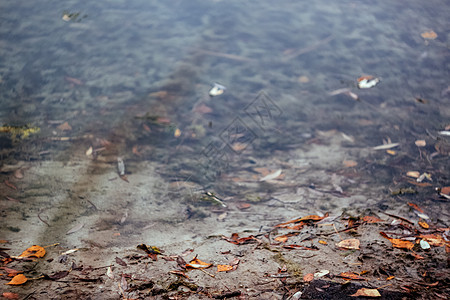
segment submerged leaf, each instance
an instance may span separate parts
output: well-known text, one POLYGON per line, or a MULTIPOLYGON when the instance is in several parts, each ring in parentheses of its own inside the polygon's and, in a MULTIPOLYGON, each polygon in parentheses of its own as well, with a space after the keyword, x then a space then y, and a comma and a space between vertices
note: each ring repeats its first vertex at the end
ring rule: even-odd
POLYGON ((23 252, 19 257, 27 258, 30 257, 34 257, 39 258, 44 256, 46 252, 44 248, 40 246, 36 245, 33 245, 23 252))
POLYGON ((350 250, 354 249, 357 250, 361 248, 359 248, 360 244, 360 241, 357 239, 346 239, 348 240, 343 240, 335 245, 337 246, 337 247, 350 250))

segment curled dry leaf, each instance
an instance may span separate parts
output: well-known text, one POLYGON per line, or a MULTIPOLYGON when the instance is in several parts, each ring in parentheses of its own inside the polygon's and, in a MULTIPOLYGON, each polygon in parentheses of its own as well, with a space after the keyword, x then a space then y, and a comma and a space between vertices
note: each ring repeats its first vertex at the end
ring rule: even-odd
POLYGON ((186 268, 197 269, 203 269, 211 267, 212 265, 211 263, 207 263, 202 261, 196 257, 194 257, 187 265, 186 263, 186 268))
POLYGON ((360 241, 357 239, 346 239, 348 240, 344 240, 336 244, 337 247, 350 250, 354 249, 358 250, 360 245, 360 241))
POLYGON ((357 291, 355 294, 351 295, 353 297, 361 297, 359 296, 366 297, 381 297, 381 295, 377 289, 374 289, 362 288, 358 290, 357 291))
POLYGON ((380 232, 380 234, 391 242, 393 247, 398 248, 412 250, 415 244, 409 241, 405 241, 400 239, 396 239, 388 237, 386 233, 382 232, 380 232))
POLYGON ((24 283, 28 280, 25 275, 21 274, 17 274, 19 275, 14 276, 11 281, 6 284, 10 285, 20 285, 24 283))

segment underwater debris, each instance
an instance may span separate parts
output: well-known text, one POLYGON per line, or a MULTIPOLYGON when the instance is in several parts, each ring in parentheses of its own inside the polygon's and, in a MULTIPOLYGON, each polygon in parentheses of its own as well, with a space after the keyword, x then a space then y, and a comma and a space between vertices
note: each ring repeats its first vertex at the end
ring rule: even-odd
POLYGON ((118 170, 119 176, 124 176, 125 174, 125 168, 123 160, 121 157, 118 157, 117 160, 118 166, 118 170))
POLYGON ((40 129, 39 127, 32 127, 28 125, 18 126, 14 126, 4 125, 0 127, 0 132, 3 132, 8 133, 11 135, 11 139, 14 140, 16 139, 18 135, 21 136, 21 140, 26 138, 31 134, 37 133, 41 130, 40 129))
POLYGON ((225 92, 226 88, 226 87, 217 83, 214 83, 214 85, 209 92, 209 95, 212 97, 216 96, 221 95, 225 92))
POLYGON ((366 89, 371 88, 377 85, 380 81, 380 79, 369 75, 370 76, 363 76, 357 79, 357 85, 359 89, 366 89))

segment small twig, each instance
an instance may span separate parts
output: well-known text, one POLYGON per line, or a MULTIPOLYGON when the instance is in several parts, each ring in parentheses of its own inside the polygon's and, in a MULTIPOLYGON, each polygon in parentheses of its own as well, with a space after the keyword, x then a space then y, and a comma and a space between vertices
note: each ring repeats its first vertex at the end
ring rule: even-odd
POLYGON ((335 231, 338 235, 339 238, 342 242, 342 238, 337 230, 337 229, 334 223, 333 222, 333 227, 335 231))
POLYGON ((199 270, 212 277, 215 278, 215 275, 212 274, 202 269, 199 269, 199 270))
POLYGON ((38 213, 38 219, 48 226, 51 227, 48 222, 42 219, 40 215, 43 211, 42 211, 38 213))
POLYGON ((98 208, 88 199, 84 199, 91 204, 96 211, 98 211, 98 208))

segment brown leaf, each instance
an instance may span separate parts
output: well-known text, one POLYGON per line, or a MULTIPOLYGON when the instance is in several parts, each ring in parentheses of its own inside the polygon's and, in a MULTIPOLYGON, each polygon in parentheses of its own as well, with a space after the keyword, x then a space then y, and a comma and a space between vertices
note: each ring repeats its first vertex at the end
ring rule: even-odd
POLYGON ((355 294, 351 295, 353 297, 363 296, 364 297, 381 297, 381 295, 377 289, 374 289, 362 288, 358 290, 357 291, 355 294))
POLYGON ((258 239, 257 239, 253 236, 252 235, 248 237, 239 238, 239 236, 237 233, 233 233, 231 237, 230 238, 223 236, 222 237, 222 238, 231 243, 238 245, 246 244, 251 243, 258 242, 258 239))
POLYGON ((63 278, 67 276, 68 274, 69 276, 69 271, 60 271, 48 276, 51 280, 58 280, 63 278))
POLYGON ((62 131, 68 131, 72 130, 72 127, 70 126, 68 122, 64 122, 64 123, 58 126, 57 128, 62 131))
POLYGON ((202 104, 194 108, 194 112, 201 113, 199 114, 204 114, 211 113, 213 110, 209 107, 204 104, 202 104))
POLYGON ((14 276, 11 281, 6 284, 10 285, 20 285, 26 282, 27 280, 26 276, 22 274, 17 274, 19 275, 14 276))
POLYGON ((117 257, 115 259, 116 263, 117 263, 122 266, 127 266, 126 262, 125 262, 121 259, 117 257))

